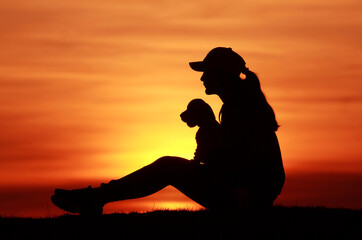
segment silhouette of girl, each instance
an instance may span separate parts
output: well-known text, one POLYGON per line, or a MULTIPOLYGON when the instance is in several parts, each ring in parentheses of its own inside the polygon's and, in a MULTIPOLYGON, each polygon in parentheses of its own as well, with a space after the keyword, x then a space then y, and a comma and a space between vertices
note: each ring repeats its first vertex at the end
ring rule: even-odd
POLYGON ((245 66, 245 62, 242 57, 229 48, 218 47, 210 51, 203 61, 191 62, 190 66, 193 70, 203 72, 201 79, 205 87, 205 94, 217 94, 223 103, 219 116, 226 148, 225 153, 218 166, 210 168, 205 164, 197 164, 193 161, 178 157, 165 156, 148 165, 120 179, 111 181, 96 188, 87 188, 71 190, 57 189, 51 198, 54 204, 65 211, 87 215, 95 215, 102 214, 103 206, 110 202, 143 197, 154 193, 169 185, 174 187, 196 202, 208 209, 217 210, 235 209, 240 205, 238 193, 242 192, 248 203, 241 205, 253 207, 271 207, 274 201, 280 193, 284 183, 285 175, 278 140, 275 132, 279 127, 272 109, 261 90, 258 77, 245 66), (241 73, 245 75, 245 79, 240 78, 241 73))

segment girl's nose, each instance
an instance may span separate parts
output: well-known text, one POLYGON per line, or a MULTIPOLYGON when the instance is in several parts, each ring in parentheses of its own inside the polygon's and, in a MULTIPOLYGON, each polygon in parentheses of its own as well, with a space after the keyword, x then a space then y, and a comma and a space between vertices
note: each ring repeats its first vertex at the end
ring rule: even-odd
POLYGON ((204 82, 205 76, 204 77, 205 73, 203 73, 200 79, 203 83, 204 82))

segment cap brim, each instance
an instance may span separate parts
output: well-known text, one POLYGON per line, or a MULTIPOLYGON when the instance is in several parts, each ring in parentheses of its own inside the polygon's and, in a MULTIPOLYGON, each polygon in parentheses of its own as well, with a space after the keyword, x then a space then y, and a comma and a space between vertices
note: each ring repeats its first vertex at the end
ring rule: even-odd
POLYGON ((189 64, 191 68, 195 71, 199 71, 200 72, 205 71, 206 67, 204 62, 203 61, 199 61, 197 62, 190 62, 189 64))

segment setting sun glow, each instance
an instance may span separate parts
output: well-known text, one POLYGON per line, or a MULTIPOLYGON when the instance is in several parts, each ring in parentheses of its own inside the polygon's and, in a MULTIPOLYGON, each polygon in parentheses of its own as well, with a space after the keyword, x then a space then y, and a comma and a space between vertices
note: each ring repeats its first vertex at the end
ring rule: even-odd
MULTIPOLYGON (((74 188, 98 185, 124 176, 166 155, 192 158, 196 145, 195 138, 196 128, 190 128, 180 120, 180 114, 192 98, 201 98, 210 104, 217 116, 222 103, 215 95, 207 96, 200 80, 201 74, 190 69, 187 62, 202 60, 208 51, 217 46, 231 47, 245 59, 247 67, 258 74, 264 92, 276 115, 280 128, 277 132, 281 147, 286 173, 285 188, 275 204, 286 205, 362 208, 362 124, 362 96, 361 91, 362 65, 362 2, 357 0, 329 1, 300 0, 294 1, 279 0, 267 1, 201 0, 187 1, 105 0, 73 1, 67 0, 1 1, 0 19, 0 216, 50 216, 63 213, 50 203, 51 192, 58 187, 74 188)), ((201 207, 170 186, 160 192, 145 198, 106 205, 105 212, 150 211, 156 209, 200 209, 201 207)))

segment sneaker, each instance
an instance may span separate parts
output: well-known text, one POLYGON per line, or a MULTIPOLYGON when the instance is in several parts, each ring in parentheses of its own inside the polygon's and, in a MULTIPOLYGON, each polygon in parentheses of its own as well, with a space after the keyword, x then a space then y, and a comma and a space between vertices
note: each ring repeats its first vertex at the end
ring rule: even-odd
POLYGON ((101 200, 101 195, 100 188, 91 188, 90 186, 87 188, 71 190, 60 189, 56 189, 53 196, 51 197, 51 201, 58 207, 68 212, 73 213, 78 213, 85 216, 98 216, 102 215, 104 205, 101 200))

